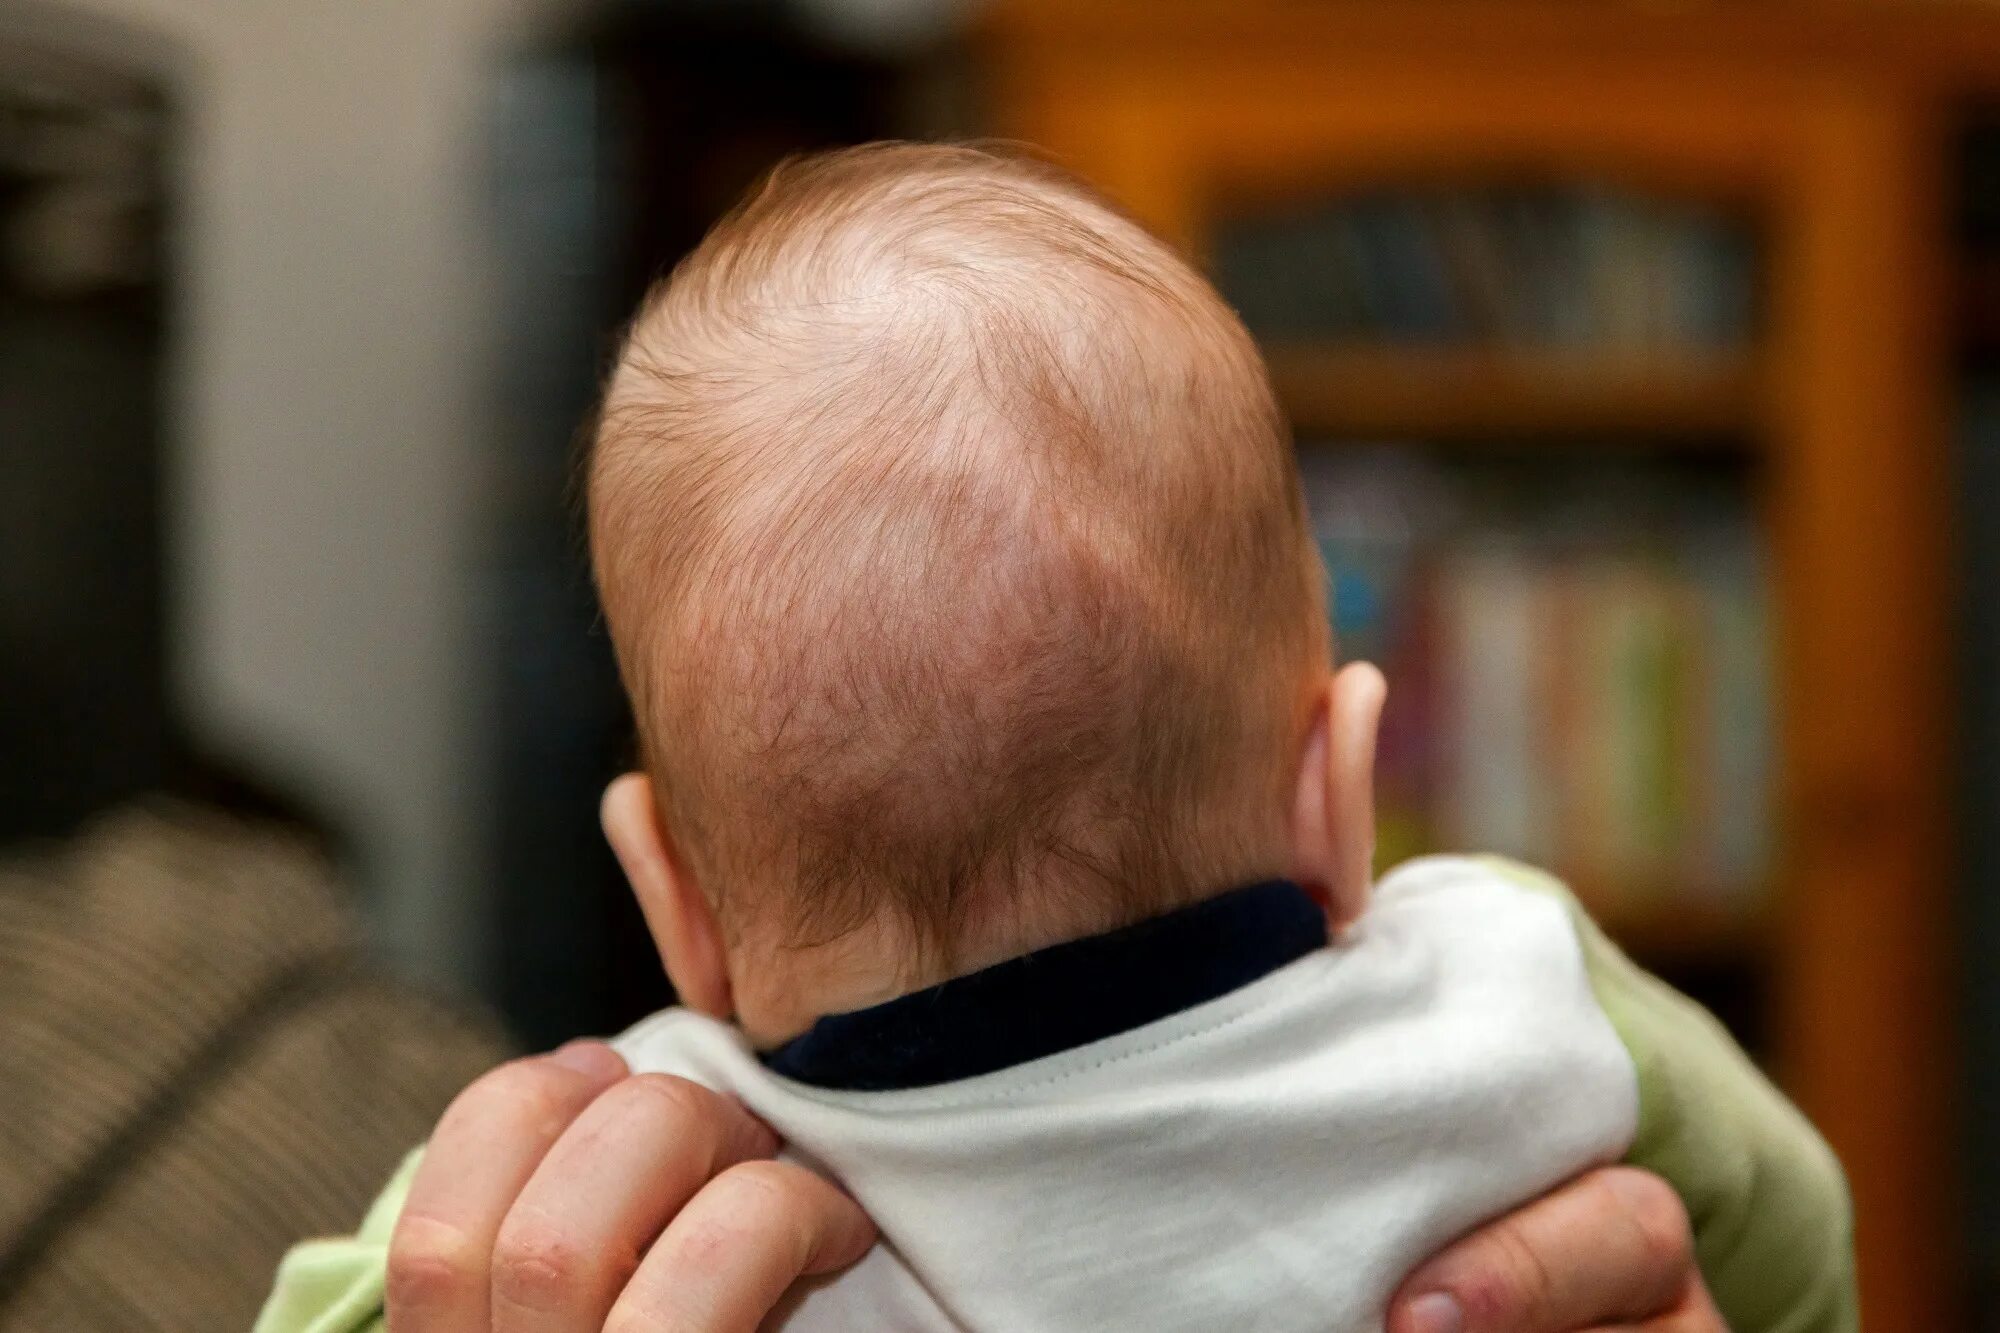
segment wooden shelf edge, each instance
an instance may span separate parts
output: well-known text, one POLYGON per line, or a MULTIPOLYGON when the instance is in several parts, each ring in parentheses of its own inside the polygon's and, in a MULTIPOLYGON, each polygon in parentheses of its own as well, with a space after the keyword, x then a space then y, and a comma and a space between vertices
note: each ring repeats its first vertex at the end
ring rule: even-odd
POLYGON ((1680 442, 1705 450, 1753 448, 1758 424, 1758 377, 1748 354, 1639 354, 1616 356, 1449 348, 1278 344, 1266 349, 1274 386, 1302 439, 1371 437, 1464 438, 1598 435, 1680 442))

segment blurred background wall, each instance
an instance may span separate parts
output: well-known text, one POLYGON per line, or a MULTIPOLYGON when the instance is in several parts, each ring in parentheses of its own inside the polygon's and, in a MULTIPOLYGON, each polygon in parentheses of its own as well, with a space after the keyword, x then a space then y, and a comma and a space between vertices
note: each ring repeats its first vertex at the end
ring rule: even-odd
POLYGON ((157 90, 165 157, 158 185, 165 210, 162 531, 166 664, 173 704, 187 733, 303 793, 351 836, 384 944, 408 969, 469 984, 482 966, 475 790, 480 769, 470 572, 493 468, 479 442, 492 430, 489 222, 479 209, 492 72, 503 51, 544 17, 529 0, 402 5, 185 0, 84 0, 59 7, 10 7, 0 31, 65 62, 128 71, 157 90))
POLYGON ((497 437, 530 402, 501 393, 501 376, 566 354, 592 378, 610 320, 595 289, 580 343, 510 336, 535 323, 537 292, 500 288, 508 279, 545 280, 550 254, 503 249, 549 238, 515 211, 572 214, 609 181, 583 178, 600 151, 591 67, 592 22, 773 33, 799 29, 828 49, 878 48, 934 38, 953 5, 831 5, 798 18, 757 6, 635 8, 630 18, 597 21, 581 0, 458 0, 388 7, 191 0, 29 0, 0 19, 27 63, 117 72, 159 99, 162 327, 164 643, 173 706, 192 738, 309 800, 352 839, 383 947, 411 972, 459 985, 483 983, 493 966, 485 904, 484 791, 492 768, 490 643, 477 594, 482 561, 493 554, 497 437), (568 193, 538 197, 509 172, 554 171, 572 177, 568 193))

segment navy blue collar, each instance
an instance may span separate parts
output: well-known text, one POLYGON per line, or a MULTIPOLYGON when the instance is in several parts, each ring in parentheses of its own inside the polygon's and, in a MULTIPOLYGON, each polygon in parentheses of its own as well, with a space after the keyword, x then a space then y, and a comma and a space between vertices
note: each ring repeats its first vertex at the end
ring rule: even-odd
POLYGON ((1226 995, 1328 944, 1324 909, 1300 887, 1287 881, 1268 880, 1106 934, 1059 944, 873 1007, 823 1018, 801 1036, 761 1056, 768 1068, 790 1079, 828 1089, 866 1091, 918 1088, 982 1075, 1108 1038, 1226 995))

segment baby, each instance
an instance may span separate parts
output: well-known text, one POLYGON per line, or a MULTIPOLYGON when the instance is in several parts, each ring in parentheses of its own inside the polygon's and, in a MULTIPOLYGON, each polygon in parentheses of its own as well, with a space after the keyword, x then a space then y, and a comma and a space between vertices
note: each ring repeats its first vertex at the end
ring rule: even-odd
MULTIPOLYGON (((1322 582, 1286 426, 1250 336, 1194 268, 1081 183, 1034 162, 972 148, 881 144, 787 164, 712 233, 640 310, 610 382, 587 471, 592 548, 602 599, 642 737, 642 769, 611 784, 602 817, 684 1006, 647 1019, 615 1043, 635 1071, 674 1073, 736 1096, 863 1204, 884 1238, 857 1266, 796 1295, 777 1321, 790 1329, 1375 1329, 1400 1278, 1457 1235, 1596 1165, 1626 1159, 1666 1177, 1686 1201, 1706 1282, 1736 1333, 1844 1333, 1857 1323, 1845 1187, 1827 1149, 1703 1012, 1629 965, 1549 878, 1495 859, 1430 857, 1372 883, 1372 767, 1384 684, 1372 667, 1334 667, 1322 582)), ((355 1298, 379 1308, 378 1258, 355 1298)))
POLYGON ((640 1024, 617 1043, 635 1069, 672 1072, 736 1095, 861 1201, 885 1239, 860 1265, 801 1297, 787 1328, 1375 1329, 1397 1280, 1452 1237, 1595 1164, 1626 1158, 1664 1174, 1688 1203, 1704 1275, 1737 1332, 1851 1329, 1856 1321, 1845 1187, 1826 1148, 1702 1012, 1626 963, 1548 878, 1493 859, 1426 858, 1372 883, 1372 763, 1384 685, 1372 667, 1334 668, 1322 583, 1286 426, 1250 336, 1190 264, 1080 183, 1034 162, 967 147, 876 145, 787 164, 720 224, 643 307, 610 382, 587 476, 594 568, 643 741, 643 767, 607 792, 603 819, 684 1005, 640 1024))

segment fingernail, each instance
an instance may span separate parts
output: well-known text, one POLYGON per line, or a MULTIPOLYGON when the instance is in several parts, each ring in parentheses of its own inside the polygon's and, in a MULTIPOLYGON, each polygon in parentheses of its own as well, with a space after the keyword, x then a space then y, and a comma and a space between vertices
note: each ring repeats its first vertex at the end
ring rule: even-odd
POLYGON ((1432 1292, 1415 1298, 1405 1308, 1407 1316, 1402 1325, 1402 1333, 1464 1333, 1464 1320, 1462 1310, 1454 1297, 1444 1292, 1432 1292))
POLYGON ((576 1040, 562 1046, 547 1057, 550 1061, 593 1078, 617 1078, 625 1072, 624 1062, 611 1048, 600 1042, 585 1040, 576 1040))

